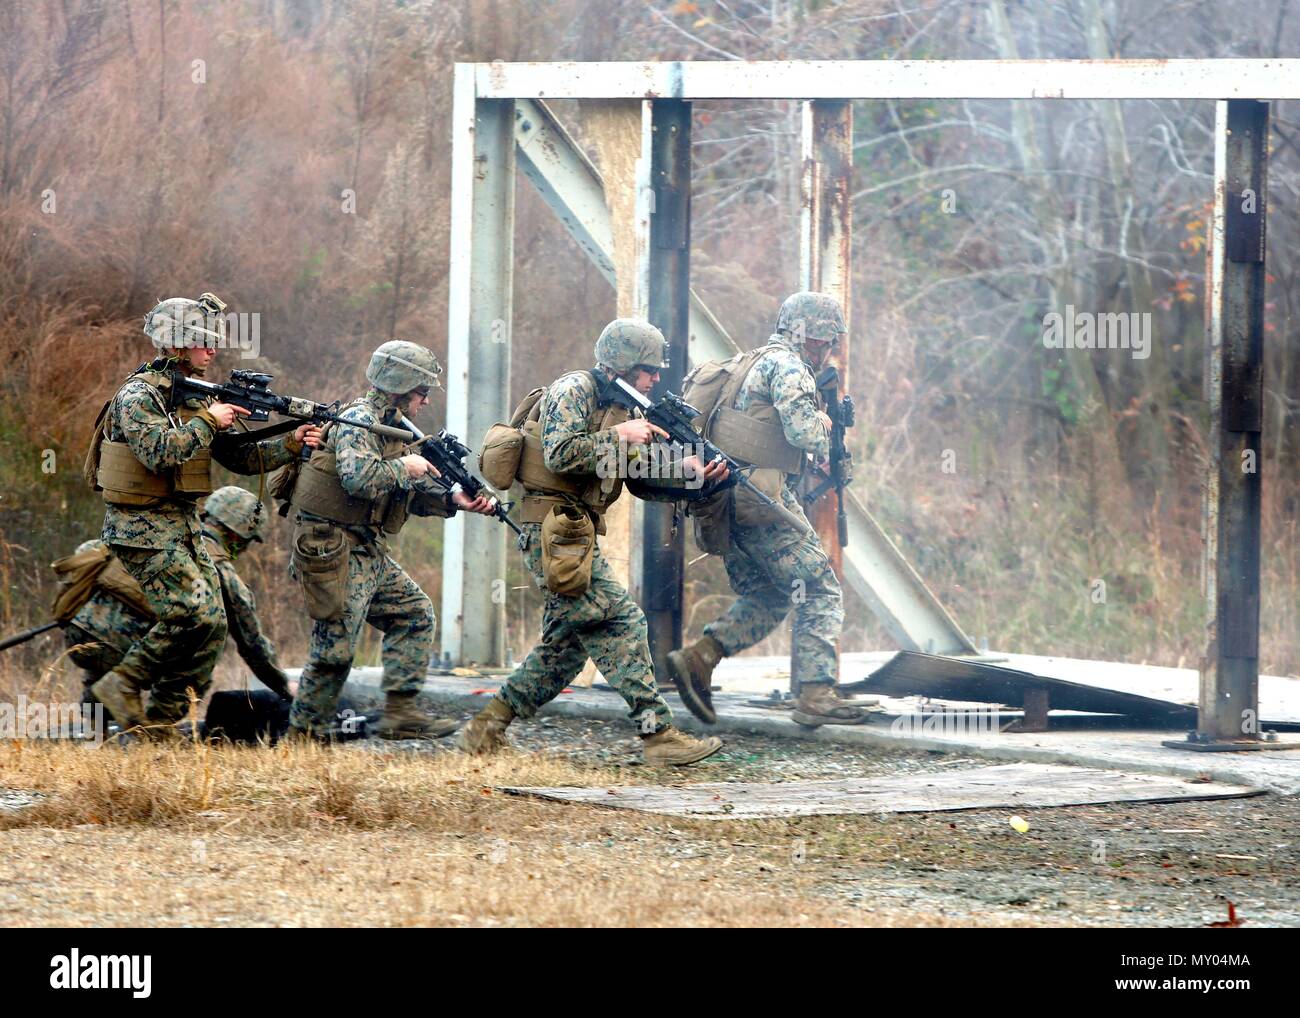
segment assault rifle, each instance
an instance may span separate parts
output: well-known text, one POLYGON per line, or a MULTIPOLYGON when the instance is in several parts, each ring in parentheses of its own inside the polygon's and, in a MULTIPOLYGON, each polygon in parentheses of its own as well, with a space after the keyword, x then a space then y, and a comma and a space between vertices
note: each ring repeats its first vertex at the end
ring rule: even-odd
POLYGON ((836 366, 828 366, 817 377, 817 388, 824 396, 832 426, 830 437, 829 472, 805 497, 804 503, 810 506, 833 487, 837 492, 837 523, 840 547, 848 546, 848 530, 844 491, 852 478, 851 470, 852 458, 845 441, 845 431, 855 425, 855 408, 851 395, 839 396, 839 375, 836 366))
POLYGON ((57 620, 27 629, 7 638, 0 642, 0 652, 26 642, 43 633, 60 625, 57 620))
POLYGON ((342 422, 388 438, 409 441, 409 434, 402 430, 381 424, 364 424, 342 418, 339 414, 340 403, 323 404, 305 399, 276 394, 268 388, 274 376, 245 370, 234 370, 226 383, 215 383, 173 372, 173 388, 174 400, 211 397, 218 401, 241 407, 249 411, 246 421, 261 422, 269 420, 269 413, 273 412, 292 419, 264 429, 231 436, 230 441, 238 444, 260 441, 294 429, 301 423, 342 422))
MULTIPOLYGON (((467 496, 472 499, 488 493, 486 485, 464 466, 464 461, 472 452, 459 439, 443 429, 434 437, 425 436, 410 420, 403 419, 400 427, 387 430, 397 431, 402 439, 414 445, 417 452, 435 466, 444 481, 458 485, 467 496)), ((523 530, 507 515, 512 505, 494 499, 493 515, 512 529, 519 537, 523 537, 523 530)))
POLYGON ((729 475, 728 483, 732 482, 744 488, 762 504, 802 531, 808 529, 807 524, 788 509, 757 488, 744 472, 746 466, 703 437, 695 428, 693 423, 702 413, 675 393, 667 392, 656 402, 652 402, 620 377, 600 385, 599 399, 641 411, 645 419, 667 433, 670 442, 687 448, 694 447, 700 450, 700 461, 706 465, 721 461, 726 465, 729 475))

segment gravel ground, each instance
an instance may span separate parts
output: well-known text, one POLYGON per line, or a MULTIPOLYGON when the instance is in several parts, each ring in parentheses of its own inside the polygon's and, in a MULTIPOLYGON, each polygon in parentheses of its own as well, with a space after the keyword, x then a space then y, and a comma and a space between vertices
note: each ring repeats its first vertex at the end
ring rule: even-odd
MULTIPOLYGON (((1157 804, 1123 804, 1020 810, 1031 827, 1023 835, 1009 826, 1009 809, 885 816, 811 817, 788 821, 682 821, 673 827, 694 832, 689 851, 723 851, 746 838, 772 845, 774 865, 785 866, 784 850, 822 876, 817 891, 843 904, 900 906, 954 918, 1023 919, 1055 925, 1196 926, 1227 920, 1229 900, 1246 926, 1300 926, 1300 798, 1268 795, 1247 799, 1157 804)), ((539 718, 510 727, 511 741, 521 751, 554 753, 575 763, 617 768, 629 784, 707 781, 787 781, 921 773, 989 766, 993 761, 934 752, 881 751, 755 735, 727 734, 724 750, 700 766, 665 773, 640 765, 638 740, 624 726, 565 718, 539 718)))
MULTIPOLYGON (((625 867, 658 874, 670 889, 685 867, 701 881, 716 880, 719 894, 777 894, 817 922, 878 921, 885 915, 943 924, 1148 927, 1201 926, 1226 920, 1230 901, 1244 926, 1300 925, 1300 798, 1267 795, 1246 799, 1156 804, 1123 804, 1018 810, 1030 826, 1024 834, 1010 827, 1007 808, 923 814, 825 816, 756 821, 687 819, 529 800, 502 801, 492 825, 451 834, 492 861, 538 851, 527 840, 558 824, 570 852, 595 852, 591 859, 625 859, 625 867)), ((509 737, 519 751, 556 756, 579 768, 601 768, 601 781, 643 785, 705 781, 786 781, 937 772, 987 766, 991 761, 927 751, 887 751, 758 735, 726 735, 725 751, 692 768, 661 770, 642 765, 638 740, 627 725, 566 718, 541 718, 512 725, 509 737)), ((335 752, 453 754, 452 739, 432 744, 371 741, 340 746, 335 752)), ((34 800, 20 788, 0 793, 0 810, 21 810, 34 800)), ((140 832, 143 839, 186 839, 186 831, 140 832)), ((319 921, 305 882, 303 921, 319 921)), ((40 833, 16 831, 13 844, 42 843, 40 833)), ((94 837, 134 838, 131 831, 106 830, 94 837)), ((145 914, 126 909, 118 921, 139 922, 145 914)), ((547 921, 587 921, 580 912, 547 921)), ((41 922, 22 904, 14 904, 29 921, 41 922)), ((526 903, 517 919, 537 916, 526 903)), ((681 922, 701 921, 683 911, 681 922)))

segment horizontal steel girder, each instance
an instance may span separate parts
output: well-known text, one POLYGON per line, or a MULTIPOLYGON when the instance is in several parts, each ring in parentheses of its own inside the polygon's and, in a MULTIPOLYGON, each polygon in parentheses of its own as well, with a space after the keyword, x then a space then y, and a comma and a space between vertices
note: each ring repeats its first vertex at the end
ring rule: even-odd
POLYGON ((1300 99, 1300 59, 1216 59, 1149 60, 947 60, 593 62, 474 63, 477 96, 481 98, 558 99, 956 99, 1300 99))

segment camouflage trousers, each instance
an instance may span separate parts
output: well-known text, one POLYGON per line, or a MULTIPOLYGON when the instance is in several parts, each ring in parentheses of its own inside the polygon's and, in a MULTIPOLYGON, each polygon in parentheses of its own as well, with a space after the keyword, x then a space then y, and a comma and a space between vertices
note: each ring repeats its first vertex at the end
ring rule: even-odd
POLYGON ((540 707, 554 699, 581 671, 589 657, 607 681, 626 701, 631 719, 647 734, 673 722, 671 712, 656 687, 644 613, 622 585, 618 583, 597 546, 594 556, 591 584, 585 593, 572 597, 547 592, 542 564, 540 524, 524 524, 529 543, 524 553, 524 564, 545 596, 541 642, 534 647, 498 693, 518 717, 531 718, 540 707))
POLYGON ((164 550, 114 545, 109 548, 140 586, 157 620, 128 650, 114 670, 149 689, 149 702, 146 713, 151 722, 173 723, 184 718, 189 711, 189 690, 203 698, 211 683, 212 671, 225 644, 227 624, 219 580, 213 562, 196 535, 164 550))
MULTIPOLYGON (((82 670, 83 702, 95 702, 96 698, 90 692, 90 686, 119 663, 125 655, 125 649, 83 629, 76 624, 68 623, 63 628, 68 657, 82 670)), ((142 635, 148 628, 148 623, 140 622, 140 632, 132 634, 132 639, 142 635)))
POLYGON ((382 687, 385 693, 416 694, 422 688, 433 652, 435 617, 430 599, 393 558, 373 543, 350 548, 343 615, 338 619, 314 621, 307 664, 303 669, 290 713, 290 724, 298 730, 329 730, 335 723, 337 702, 353 663, 363 623, 368 623, 383 633, 381 656, 383 668, 382 687))
POLYGON ((784 523, 744 527, 731 523, 731 547, 723 558, 730 585, 739 596, 722 617, 705 626, 703 632, 719 643, 728 657, 759 642, 783 622, 793 607, 795 614, 792 642, 792 687, 796 689, 802 684, 834 683, 837 679, 837 644, 844 618, 841 588, 818 537, 812 528, 793 541, 792 527, 784 523))

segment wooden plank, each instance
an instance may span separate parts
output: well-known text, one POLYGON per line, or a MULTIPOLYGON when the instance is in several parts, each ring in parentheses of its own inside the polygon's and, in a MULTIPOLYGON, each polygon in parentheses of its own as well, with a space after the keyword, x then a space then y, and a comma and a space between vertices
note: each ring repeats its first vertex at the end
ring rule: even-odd
POLYGON ((1034 763, 1017 763, 947 772, 826 781, 798 781, 775 783, 706 783, 678 786, 567 788, 503 787, 504 792, 564 802, 620 808, 659 814, 708 819, 753 819, 797 816, 932 812, 998 808, 1021 809, 1120 802, 1160 802, 1241 797, 1262 794, 1260 789, 1220 783, 1190 783, 1178 777, 1034 763))

